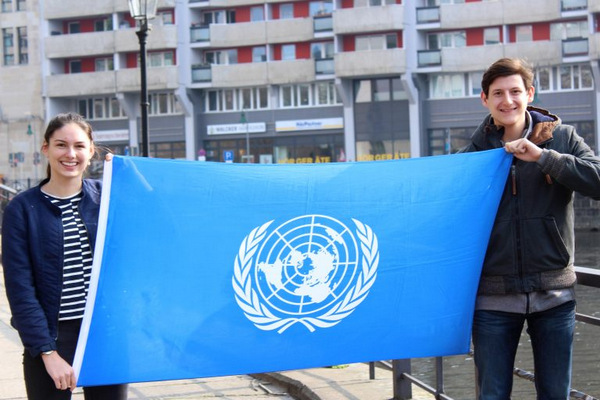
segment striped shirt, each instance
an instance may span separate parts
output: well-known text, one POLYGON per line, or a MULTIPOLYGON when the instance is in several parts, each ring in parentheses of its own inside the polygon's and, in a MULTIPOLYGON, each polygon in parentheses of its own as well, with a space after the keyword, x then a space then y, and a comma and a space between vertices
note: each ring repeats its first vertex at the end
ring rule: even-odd
POLYGON ((92 253, 86 228, 77 209, 82 196, 82 191, 74 196, 67 198, 57 198, 46 194, 47 198, 61 209, 62 215, 64 248, 63 281, 59 315, 59 321, 79 319, 83 316, 90 278, 92 263, 92 253))

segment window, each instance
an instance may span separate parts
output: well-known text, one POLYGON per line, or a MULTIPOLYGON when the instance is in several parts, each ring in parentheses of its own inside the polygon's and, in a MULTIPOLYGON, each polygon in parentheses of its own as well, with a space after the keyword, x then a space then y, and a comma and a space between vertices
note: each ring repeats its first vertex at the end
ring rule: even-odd
POLYGON ((332 13, 333 9, 333 5, 331 0, 326 0, 322 1, 311 1, 309 4, 309 12, 310 16, 328 15, 332 13))
POLYGON ((333 81, 329 81, 327 82, 320 82, 315 84, 315 105, 334 105, 339 103, 337 96, 337 92, 333 81))
POLYGON ((462 74, 441 74, 437 75, 432 75, 430 82, 430 98, 443 98, 462 97, 465 95, 464 90, 464 78, 462 74))
POLYGON ((222 91, 223 95, 223 110, 226 111, 231 111, 235 109, 235 99, 234 90, 232 89, 225 89, 222 91))
POLYGON ((431 34, 428 35, 428 50, 437 50, 446 47, 456 48, 459 47, 466 47, 466 35, 465 31, 456 31, 452 32, 446 32, 431 34))
POLYGON ((207 64, 213 64, 222 65, 237 64, 238 60, 237 59, 237 49, 229 49, 231 50, 208 51, 204 52, 204 62, 207 64))
POLYGON ((485 28, 484 31, 484 45, 488 45, 499 44, 500 42, 500 28, 496 27, 492 28, 485 28))
POLYGON ((17 0, 17 11, 26 11, 26 0, 17 0))
POLYGON ((166 51, 162 52, 153 52, 148 54, 149 62, 149 67, 159 67, 170 66, 174 65, 174 55, 173 51, 166 51))
POLYGON ((378 6, 387 5, 396 4, 395 0, 369 0, 369 5, 372 6, 378 6))
POLYGON ((284 108, 303 107, 322 105, 333 105, 340 104, 342 100, 338 99, 336 88, 333 81, 323 81, 313 84, 284 85, 280 87, 279 95, 280 101, 280 107, 284 108))
POLYGON ((12 4, 12 0, 2 0, 2 12, 5 13, 12 12, 13 10, 12 4))
POLYGON ((95 61, 95 71, 99 72, 100 71, 110 71, 114 70, 113 58, 111 57, 107 57, 103 58, 96 58, 95 61))
POLYGON ((558 67, 559 72, 558 89, 564 90, 593 89, 593 78, 590 66, 588 65, 565 65, 558 67))
POLYGON ((333 42, 318 42, 316 43, 311 43, 311 52, 312 58, 316 60, 323 59, 334 58, 334 46, 333 42))
POLYGON ((399 77, 398 78, 368 79, 365 80, 355 81, 354 88, 354 103, 365 103, 379 101, 404 100, 407 99, 407 95, 399 77))
POLYGON ((150 102, 149 113, 151 115, 179 114, 183 113, 180 105, 178 100, 174 93, 153 93, 149 95, 149 104, 150 102))
POLYGON ((185 142, 169 142, 165 143, 150 143, 150 154, 157 158, 170 159, 185 159, 186 155, 185 142))
POLYGON ((281 4, 279 9, 280 15, 280 19, 292 19, 294 18, 293 9, 293 4, 289 3, 287 4, 281 4))
POLYGON ((87 119, 110 119, 125 118, 125 115, 117 98, 115 97, 98 97, 94 98, 81 99, 77 101, 76 109, 78 113, 85 117, 87 119))
POLYGON ((69 34, 73 34, 80 33, 80 23, 78 22, 69 22, 68 25, 68 32, 69 34))
POLYGON ((588 25, 587 21, 576 21, 572 22, 557 23, 551 24, 550 31, 550 40, 564 40, 572 38, 583 38, 588 37, 588 25))
POLYGON ((469 73, 469 81, 470 85, 469 92, 474 96, 479 96, 482 90, 481 86, 481 82, 483 77, 483 72, 471 72, 473 73, 469 73))
POLYGON ((173 11, 169 10, 165 10, 167 11, 157 11, 156 19, 159 21, 164 25, 172 25, 174 24, 174 20, 173 11))
POLYGON ((264 46, 260 46, 256 47, 253 47, 252 52, 252 62, 265 62, 266 60, 266 47, 264 46))
POLYGON ((391 100, 390 79, 374 79, 373 82, 373 100, 377 102, 378 101, 387 101, 391 100))
POLYGON ((254 88, 232 89, 211 90, 207 91, 207 95, 204 108, 206 112, 234 111, 266 109, 269 103, 268 90, 266 87, 252 87, 254 88))
POLYGON ((301 84, 299 85, 290 85, 282 86, 280 90, 281 96, 281 101, 280 103, 282 108, 301 107, 310 106, 311 104, 310 98, 311 92, 311 84, 301 84))
POLYGON ((380 6, 385 5, 396 4, 396 0, 354 0, 353 6, 354 8, 372 6, 380 6))
POLYGON ((282 60, 295 60, 296 58, 296 48, 295 44, 288 44, 286 45, 282 45, 281 49, 282 55, 282 60))
POLYGON ((549 91, 552 89, 552 68, 548 67, 538 68, 535 72, 535 79, 534 84, 536 92, 540 92, 549 91))
POLYGON ((438 155, 455 153, 466 146, 470 143, 470 138, 474 128, 447 128, 445 129, 437 129, 429 130, 428 134, 429 138, 429 155, 438 155))
POLYGON ((388 34, 386 35, 381 35, 359 36, 356 37, 355 50, 357 51, 378 50, 396 48, 397 46, 397 38, 396 34, 388 34))
POLYGON ((24 65, 28 64, 28 44, 27 27, 17 27, 18 42, 19 48, 18 47, 19 61, 19 65, 24 65))
POLYGON ((516 42, 523 42, 532 41, 533 39, 532 26, 530 25, 521 25, 516 27, 516 42))
POLYGON ((3 45, 4 65, 6 66, 15 65, 14 52, 14 45, 13 32, 12 28, 3 28, 2 31, 3 41, 3 45))
POLYGON ((103 31, 110 31, 113 29, 112 24, 112 18, 108 17, 106 18, 94 21, 94 31, 98 32, 103 31))
POLYGON ((70 60, 69 63, 69 69, 70 73, 81 73, 82 71, 82 65, 81 60, 70 60))
POLYGON ((246 110, 263 109, 268 108, 268 89, 265 87, 261 87, 257 88, 244 88, 239 90, 239 110, 246 110))
POLYGON ((264 21, 264 7, 262 6, 252 6, 250 10, 250 20, 251 22, 264 21))
POLYGON ((202 13, 202 24, 205 25, 216 24, 235 23, 235 10, 219 10, 217 11, 210 11, 202 13))

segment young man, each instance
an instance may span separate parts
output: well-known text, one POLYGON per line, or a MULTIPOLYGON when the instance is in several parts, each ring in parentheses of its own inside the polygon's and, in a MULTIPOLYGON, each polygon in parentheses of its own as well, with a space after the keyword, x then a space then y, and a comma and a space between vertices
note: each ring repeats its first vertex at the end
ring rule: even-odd
POLYGON ((480 400, 506 400, 511 396, 514 360, 521 333, 526 320, 534 357, 535 383, 538 399, 568 399, 570 390, 572 347, 575 320, 574 223, 573 192, 600 199, 600 161, 571 126, 562 124, 559 118, 545 110, 528 106, 534 96, 533 71, 523 60, 504 58, 490 66, 483 76, 481 100, 490 113, 472 135, 471 144, 463 151, 480 151, 502 147, 515 156, 493 227, 480 280, 473 326, 473 340, 480 400))

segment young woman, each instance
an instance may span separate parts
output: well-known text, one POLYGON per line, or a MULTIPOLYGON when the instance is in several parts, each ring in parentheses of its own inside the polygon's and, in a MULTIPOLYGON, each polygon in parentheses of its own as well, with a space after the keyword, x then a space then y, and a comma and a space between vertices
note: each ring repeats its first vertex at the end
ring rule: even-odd
MULTIPOLYGON (((82 178, 95 153, 91 126, 80 115, 69 113, 58 115, 50 121, 44 136, 42 151, 48 161, 47 178, 37 186, 16 196, 5 208, 2 229, 2 259, 6 291, 12 315, 11 323, 18 332, 25 349, 23 357, 24 375, 28 400, 69 399, 77 384, 72 364, 84 310, 89 284, 100 202, 101 182, 82 178)), ((85 399, 126 399, 127 385, 115 385, 84 388, 85 399)))

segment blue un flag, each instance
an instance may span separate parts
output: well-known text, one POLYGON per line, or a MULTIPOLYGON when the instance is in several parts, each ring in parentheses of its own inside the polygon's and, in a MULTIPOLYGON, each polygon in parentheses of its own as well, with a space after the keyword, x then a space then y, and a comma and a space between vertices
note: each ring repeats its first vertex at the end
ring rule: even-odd
POLYGON ((79 386, 269 372, 366 361, 460 354, 468 352, 472 317, 479 276, 491 228, 512 157, 501 150, 393 161, 296 165, 269 165, 206 163, 117 156, 105 166, 104 187, 91 286, 75 363, 79 386))

